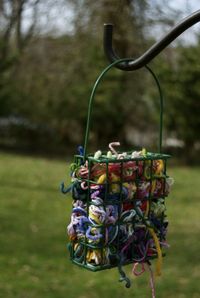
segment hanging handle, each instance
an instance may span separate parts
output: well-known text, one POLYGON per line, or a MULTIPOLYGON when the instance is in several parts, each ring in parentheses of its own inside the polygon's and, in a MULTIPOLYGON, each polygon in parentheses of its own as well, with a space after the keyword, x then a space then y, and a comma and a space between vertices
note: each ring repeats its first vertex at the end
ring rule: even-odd
MULTIPOLYGON (((86 160, 87 154, 88 141, 91 122, 91 116, 94 98, 96 93, 97 88, 100 83, 107 72, 113 67, 117 67, 118 64, 123 63, 130 63, 132 60, 132 58, 127 58, 123 59, 120 59, 115 61, 106 67, 99 76, 96 81, 92 90, 89 101, 88 110, 87 122, 86 129, 84 145, 84 160, 86 160)), ((159 129, 159 143, 158 147, 159 153, 161 153, 162 143, 162 137, 163 117, 163 97, 161 87, 157 78, 155 74, 151 69, 149 66, 145 65, 145 67, 150 73, 153 77, 159 92, 160 102, 160 110, 159 129)))
MULTIPOLYGON (((139 69, 146 65, 166 47, 180 35, 189 28, 200 21, 200 10, 198 10, 185 18, 168 32, 164 37, 145 52, 145 53, 135 60, 127 61, 122 61, 114 66, 120 69, 127 71, 131 71, 139 69)), ((104 48, 105 54, 111 63, 120 59, 116 54, 113 49, 112 42, 113 24, 104 24, 104 48)))

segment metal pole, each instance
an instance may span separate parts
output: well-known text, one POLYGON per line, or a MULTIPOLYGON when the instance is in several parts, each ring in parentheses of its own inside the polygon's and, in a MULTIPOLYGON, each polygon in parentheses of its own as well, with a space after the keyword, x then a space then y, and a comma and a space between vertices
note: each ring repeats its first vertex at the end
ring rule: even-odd
MULTIPOLYGON (((117 63, 115 67, 125 71, 131 71, 139 69, 143 67, 147 64, 153 59, 166 47, 180 35, 189 28, 200 21, 200 10, 197 10, 197 11, 185 18, 179 23, 169 31, 169 33, 164 36, 161 40, 157 42, 142 55, 140 57, 135 60, 125 62, 117 63)), ((105 54, 110 62, 112 63, 121 58, 116 55, 112 45, 113 25, 111 24, 105 24, 104 27, 104 48, 105 54)))

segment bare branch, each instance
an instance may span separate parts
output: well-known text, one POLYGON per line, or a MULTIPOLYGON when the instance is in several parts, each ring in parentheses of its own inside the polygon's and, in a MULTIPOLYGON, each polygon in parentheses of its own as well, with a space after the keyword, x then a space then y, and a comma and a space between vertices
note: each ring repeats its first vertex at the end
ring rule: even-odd
POLYGON ((33 16, 32 23, 29 28, 23 39, 23 46, 25 46, 29 41, 32 37, 34 33, 35 28, 37 21, 38 7, 38 3, 39 5, 40 0, 35 0, 32 6, 33 12, 33 16))
POLYGON ((33 35, 37 18, 37 8, 40 0, 31 1, 27 0, 0 0, 0 14, 4 17, 5 21, 5 27, 3 32, 1 36, 1 42, 0 55, 1 61, 6 61, 10 55, 11 51, 10 46, 12 40, 14 40, 18 54, 19 55, 27 44, 33 35), (33 13, 32 23, 25 34, 22 27, 23 23, 23 17, 26 6, 32 9, 33 13))

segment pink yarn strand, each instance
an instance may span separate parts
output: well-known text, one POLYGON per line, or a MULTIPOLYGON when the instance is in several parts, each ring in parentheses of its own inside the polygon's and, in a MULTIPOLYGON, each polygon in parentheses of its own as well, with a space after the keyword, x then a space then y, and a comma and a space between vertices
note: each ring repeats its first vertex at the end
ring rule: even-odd
POLYGON ((155 293, 155 284, 154 279, 153 272, 149 264, 147 262, 146 264, 148 269, 150 273, 150 285, 152 293, 152 298, 156 298, 155 293))
POLYGON ((154 279, 153 272, 149 264, 148 263, 139 263, 137 262, 133 264, 133 267, 132 272, 135 276, 139 276, 143 273, 145 272, 145 265, 146 265, 148 270, 150 274, 150 285, 152 294, 152 298, 156 298, 155 291, 155 284, 154 279), (136 271, 137 268, 139 264, 141 264, 142 268, 140 272, 136 271))
POLYGON ((145 270, 144 263, 140 263, 136 262, 137 263, 134 263, 133 267, 132 272, 135 276, 139 276, 143 273, 144 273, 145 270), (141 264, 142 268, 140 272, 137 272, 136 269, 139 264, 141 264))

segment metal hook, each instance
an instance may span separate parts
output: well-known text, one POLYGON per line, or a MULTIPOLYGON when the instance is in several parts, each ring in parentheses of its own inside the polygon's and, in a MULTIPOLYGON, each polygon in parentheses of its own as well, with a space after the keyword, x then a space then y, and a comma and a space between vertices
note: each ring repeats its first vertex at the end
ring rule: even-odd
MULTIPOLYGON (((147 64, 153 59, 166 47, 180 35, 186 30, 192 26, 200 21, 200 10, 198 10, 191 14, 180 22, 169 31, 161 40, 157 42, 145 52, 145 53, 135 60, 129 61, 124 61, 116 64, 115 67, 125 71, 129 71, 136 70, 141 68, 147 64)), ((114 50, 112 45, 113 25, 111 24, 104 24, 104 50, 105 54, 110 62, 112 63, 115 61, 120 59, 116 54, 114 50)))

